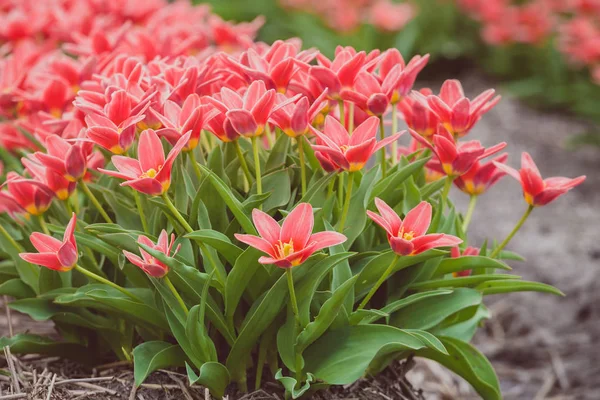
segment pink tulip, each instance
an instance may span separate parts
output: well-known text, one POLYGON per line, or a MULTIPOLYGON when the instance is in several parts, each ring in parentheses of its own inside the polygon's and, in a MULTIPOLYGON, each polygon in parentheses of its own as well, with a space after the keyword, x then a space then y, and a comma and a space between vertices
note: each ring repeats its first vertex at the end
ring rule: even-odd
POLYGON ((47 167, 52 169, 71 182, 75 182, 83 178, 87 170, 87 152, 84 148, 85 143, 79 142, 72 143, 67 141, 56 135, 51 135, 46 140, 47 153, 36 152, 35 157, 43 164, 47 167))
POLYGON ((367 211, 367 215, 387 232, 388 240, 393 251, 400 256, 404 256, 415 255, 437 247, 446 247, 455 246, 463 242, 461 239, 454 236, 441 233, 437 234, 426 234, 431 222, 432 212, 432 206, 427 202, 423 201, 407 213, 404 220, 400 219, 397 213, 388 205, 382 200, 376 197, 375 204, 380 214, 371 211, 367 211))
POLYGON ((464 174, 454 180, 455 185, 462 191, 467 194, 474 196, 480 195, 484 193, 507 173, 499 169, 494 163, 496 162, 505 164, 509 154, 505 153, 489 161, 483 163, 479 161, 475 162, 471 168, 464 174))
POLYGON ((325 144, 321 145, 317 144, 312 146, 315 151, 327 154, 333 162, 345 170, 353 172, 362 169, 368 161, 372 155, 385 146, 398 139, 404 132, 394 134, 378 142, 376 138, 379 122, 379 118, 373 116, 369 118, 355 129, 352 135, 332 116, 327 116, 323 132, 321 132, 311 126, 312 132, 325 144))
MULTIPOLYGON (((142 257, 124 250, 123 252, 127 259, 133 264, 140 268, 149 275, 158 278, 164 277, 169 271, 169 267, 152 256, 141 248, 139 249, 142 257)), ((138 236, 138 243, 143 244, 153 249, 161 252, 170 257, 174 256, 179 250, 181 245, 179 244, 171 256, 171 250, 175 239, 175 235, 171 233, 170 242, 166 230, 163 229, 160 234, 157 243, 155 244, 147 237, 143 235, 138 236)))
POLYGON ((381 55, 381 60, 379 64, 379 79, 383 88, 387 95, 389 102, 393 105, 400 103, 410 92, 416 80, 417 76, 423 69, 426 65, 429 59, 429 55, 421 56, 415 56, 406 64, 400 52, 396 49, 389 49, 381 55))
POLYGON ((274 264, 281 268, 290 268, 300 265, 314 253, 319 250, 345 242, 347 238, 342 234, 330 231, 319 232, 312 235, 314 220, 312 205, 306 203, 300 203, 288 215, 281 226, 269 215, 257 209, 253 210, 252 215, 255 226, 260 235, 235 234, 236 239, 266 253, 269 257, 262 256, 258 261, 263 264, 274 264))
POLYGON ((74 234, 76 226, 77 218, 73 212, 72 217, 65 230, 62 242, 51 236, 37 232, 31 233, 30 238, 31 242, 39 253, 20 253, 19 256, 24 260, 30 263, 43 266, 52 270, 63 271, 68 271, 75 267, 78 260, 78 254, 77 245, 74 234))
POLYGON ((169 189, 171 181, 171 171, 173 163, 178 155, 186 144, 191 136, 191 132, 188 132, 180 138, 165 159, 163 146, 161 140, 153 130, 149 129, 141 132, 138 148, 138 159, 131 158, 120 156, 112 156, 112 162, 119 171, 112 171, 103 169, 99 169, 99 171, 118 178, 127 180, 120 185, 125 186, 129 186, 142 193, 152 196, 162 195, 169 189))
MULTIPOLYGON (((471 246, 467 247, 461 252, 460 248, 457 246, 451 249, 451 258, 457 258, 463 256, 478 256, 480 253, 480 249, 471 246)), ((467 270, 455 272, 451 273, 455 277, 463 277, 470 276, 473 270, 467 270)))
POLYGON ((554 177, 543 179, 538 168, 531 157, 528 152, 523 152, 521 160, 521 169, 518 171, 504 164, 497 162, 493 162, 496 167, 519 181, 522 185, 525 201, 532 206, 543 206, 553 201, 560 196, 582 183, 586 178, 586 176, 580 176, 573 179, 562 177, 554 177))
POLYGON ((6 182, 0 188, 6 187, 6 190, 0 190, 0 204, 6 204, 4 208, 13 210, 17 207, 32 215, 38 216, 44 213, 50 206, 54 197, 54 193, 43 183, 39 181, 30 179, 26 179, 13 172, 7 174, 6 182))

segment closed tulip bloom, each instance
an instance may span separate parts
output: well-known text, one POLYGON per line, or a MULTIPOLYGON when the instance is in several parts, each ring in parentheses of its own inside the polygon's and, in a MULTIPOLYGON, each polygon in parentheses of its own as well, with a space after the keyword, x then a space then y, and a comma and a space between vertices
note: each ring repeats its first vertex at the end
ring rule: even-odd
POLYGON ((331 231, 312 233, 314 222, 313 210, 311 205, 307 203, 300 203, 288 215, 281 226, 269 215, 257 209, 253 210, 252 215, 254 224, 260 236, 241 234, 234 235, 240 241, 266 253, 269 257, 263 256, 258 261, 263 264, 273 264, 281 268, 290 268, 300 265, 314 253, 324 248, 336 245, 345 242, 347 238, 342 234, 331 231))
POLYGON ((388 109, 393 92, 391 87, 384 90, 382 86, 375 76, 365 71, 361 71, 357 76, 355 80, 353 89, 343 89, 340 94, 342 99, 353 103, 362 110, 370 115, 380 116, 384 114, 388 109))
POLYGON ((388 240, 393 251, 400 256, 407 256, 419 254, 433 248, 455 246, 463 242, 461 239, 454 236, 441 233, 435 234, 426 234, 431 222, 432 212, 432 206, 427 202, 423 201, 407 213, 403 221, 394 210, 381 199, 375 198, 375 204, 380 214, 371 211, 367 211, 367 215, 387 232, 388 240))
MULTIPOLYGON (((140 249, 141 257, 125 250, 123 252, 127 259, 133 264, 137 266, 150 276, 158 278, 164 277, 169 271, 169 267, 152 256, 141 248, 140 249)), ((180 244, 175 250, 171 256, 172 247, 176 236, 172 233, 169 241, 167 232, 163 229, 160 234, 157 243, 155 244, 147 237, 143 235, 138 236, 138 243, 143 244, 153 249, 161 252, 170 257, 174 256, 180 249, 180 244)))
MULTIPOLYGON (((294 103, 289 103, 273 112, 269 119, 287 135, 294 138, 305 134, 309 131, 309 127, 327 105, 325 99, 327 92, 326 90, 310 105, 308 97, 304 96, 294 103)), ((288 99, 283 95, 278 93, 277 99, 280 104, 284 102, 288 99)))
POLYGON ((354 131, 352 135, 332 116, 327 116, 323 132, 321 132, 311 126, 313 133, 322 141, 323 145, 316 144, 312 146, 315 151, 327 154, 333 162, 345 170, 352 172, 357 171, 363 168, 373 154, 385 146, 391 143, 399 138, 403 132, 394 134, 378 142, 376 138, 379 122, 379 118, 373 116, 369 118, 357 127, 354 131))
POLYGON ((99 171, 118 178, 127 180, 120 185, 125 186, 130 186, 134 189, 142 193, 152 196, 162 195, 169 189, 171 181, 171 173, 172 165, 175 159, 189 140, 192 132, 188 132, 180 138, 165 159, 164 151, 162 143, 159 137, 153 130, 149 129, 141 133, 138 148, 138 159, 131 158, 120 156, 112 156, 112 162, 119 171, 112 171, 103 169, 99 169, 99 171))
POLYGON ((409 130, 414 139, 426 147, 432 150, 437 157, 445 174, 452 177, 457 177, 464 174, 479 160, 501 151, 506 145, 505 141, 487 149, 483 147, 479 141, 469 141, 456 143, 453 136, 440 124, 438 134, 434 135, 432 143, 429 142, 416 132, 412 130, 409 130))
POLYGON ((51 135, 46 140, 47 153, 36 152, 35 157, 45 166, 54 170, 65 178, 71 182, 75 182, 83 178, 87 170, 87 155, 81 142, 69 142, 56 135, 51 135))
MULTIPOLYGON (((480 249, 471 246, 467 247, 461 252, 460 248, 457 246, 452 248, 450 253, 452 258, 457 258, 463 256, 478 256, 480 253, 480 249)), ((472 270, 468 269, 470 270, 466 270, 454 272, 451 274, 455 277, 462 277, 471 276, 472 270)))
POLYGON ((62 271, 60 272, 68 271, 74 268, 78 260, 78 253, 76 240, 74 235, 77 219, 76 215, 73 213, 72 217, 65 230, 62 241, 50 236, 37 232, 31 233, 30 238, 31 242, 39 253, 20 253, 19 256, 24 260, 30 263, 46 267, 52 270, 62 271))
POLYGON ((564 177, 554 177, 543 179, 538 168, 531 157, 528 152, 523 152, 521 160, 521 169, 518 171, 513 168, 498 162, 494 162, 496 167, 519 181, 522 185, 525 201, 532 206, 543 206, 553 201, 557 198, 583 182, 587 178, 583 175, 576 178, 572 179, 564 177))
MULTIPOLYGON (((407 96, 397 105, 404 118, 406 125, 424 137, 431 141, 434 134, 436 133, 439 122, 437 115, 430 110, 428 106, 419 101, 415 100, 413 96, 407 96)), ((424 95, 428 95, 432 93, 430 89, 423 89, 419 92, 424 95)))
POLYGON ((421 56, 415 56, 406 64, 400 52, 396 49, 389 49, 381 55, 381 60, 379 64, 379 78, 382 83, 382 87, 386 93, 391 104, 394 105, 400 103, 410 92, 416 80, 417 76, 423 69, 426 65, 429 59, 429 55, 421 56))
POLYGON ((0 190, 0 203, 9 203, 6 208, 13 209, 16 204, 27 213, 37 216, 43 214, 50 206, 54 197, 54 193, 44 183, 31 179, 26 179, 13 172, 8 172, 6 182, 1 186, 6 188, 6 190, 0 190))
POLYGON ((310 67, 310 75, 319 83, 322 88, 327 89, 329 98, 336 100, 341 100, 340 93, 343 89, 353 89, 356 76, 364 68, 367 61, 367 54, 363 51, 355 53, 347 49, 340 49, 336 54, 335 58, 331 61, 321 55, 317 56, 321 65, 310 67))
POLYGON ((506 172, 498 168, 494 162, 505 163, 508 157, 507 152, 489 161, 485 162, 476 161, 473 165, 467 172, 454 180, 455 185, 462 191, 467 194, 474 196, 480 195, 487 191, 492 186, 501 178, 506 175, 506 172))
POLYGON ((64 200, 68 199, 75 189, 77 184, 76 182, 68 181, 65 177, 54 170, 43 165, 32 155, 28 156, 32 159, 26 158, 22 158, 21 160, 27 171, 35 180, 41 182, 46 185, 49 189, 53 191, 56 196, 59 200, 64 200))

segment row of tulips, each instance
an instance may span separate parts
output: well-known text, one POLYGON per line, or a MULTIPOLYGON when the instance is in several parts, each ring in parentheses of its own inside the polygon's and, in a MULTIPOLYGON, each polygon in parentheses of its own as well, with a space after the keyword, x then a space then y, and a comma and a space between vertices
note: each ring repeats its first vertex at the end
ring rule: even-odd
MULTIPOLYGON (((561 294, 557 289, 495 270, 511 270, 503 260, 520 258, 504 249, 534 208, 548 204, 586 179, 543 178, 526 152, 519 172, 506 165, 507 154, 483 161, 505 148, 505 142, 485 149, 477 140, 464 140, 479 120, 500 100, 491 89, 470 100, 457 80, 446 81, 437 96, 431 90, 411 91, 429 57, 415 56, 407 64, 397 50, 365 52, 340 46, 331 60, 314 49, 302 50, 299 40, 247 44, 248 33, 226 23, 236 47, 224 46, 198 53, 196 48, 163 47, 160 57, 134 47, 95 46, 73 59, 61 54, 56 42, 13 42, 2 63, 10 65, 35 48, 36 60, 3 99, 4 128, 11 132, 0 153, 8 172, 0 190, 0 231, 5 258, 0 264, 0 293, 16 298, 9 306, 38 320, 53 320, 60 340, 25 334, 0 339, 15 353, 52 353, 90 364, 113 358, 132 361, 137 385, 158 368, 185 366, 189 381, 207 386, 216 397, 224 395, 233 381, 242 392, 248 389, 248 370, 260 389, 265 366, 294 399, 331 385, 352 383, 364 375, 378 373, 395 360, 415 356, 432 358, 466 378, 485 399, 501 399, 498 381, 488 360, 468 343, 482 320, 490 317, 482 298, 487 295, 528 290, 561 294), (498 245, 470 247, 467 234, 476 199, 506 174, 516 177, 523 189, 527 210, 512 232, 498 245), (453 183, 473 200, 463 216, 448 198, 453 183), (410 144, 400 146, 399 116, 408 126, 410 144)), ((177 27, 181 8, 192 14, 198 10, 177 2, 139 15, 104 9, 111 20, 137 23, 100 31, 109 37, 117 33, 128 42, 158 18, 164 31, 177 27)), ((79 1, 58 2, 66 11, 95 6, 97 2, 79 1)), ((87 41, 81 35, 63 39, 62 50, 69 52, 73 44, 87 41)))

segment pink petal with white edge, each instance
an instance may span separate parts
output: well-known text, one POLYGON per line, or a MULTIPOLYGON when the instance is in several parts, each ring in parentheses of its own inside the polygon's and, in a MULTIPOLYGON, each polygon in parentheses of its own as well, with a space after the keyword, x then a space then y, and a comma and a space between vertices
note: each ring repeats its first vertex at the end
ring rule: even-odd
POLYGON ((366 120, 355 129, 349 139, 349 145, 357 145, 363 143, 363 142, 376 137, 379 123, 379 117, 372 116, 366 120))
POLYGON ((234 234, 235 238, 239 241, 266 253, 272 257, 276 257, 275 251, 271 244, 264 239, 253 235, 243 234, 234 234))
POLYGON ((31 242, 38 252, 57 252, 61 245, 63 245, 61 241, 53 237, 43 234, 39 232, 35 232, 30 235, 30 240, 31 242))
POLYGON ((299 249, 304 248, 308 242, 313 229, 314 221, 312 206, 308 203, 301 203, 292 210, 285 219, 282 225, 280 238, 283 243, 288 243, 293 240, 294 248, 299 249))
POLYGON ((375 204, 378 210, 382 217, 387 223, 390 228, 389 233, 394 236, 398 235, 398 233, 402 224, 402 220, 398 215, 389 205, 379 198, 375 198, 375 204))
POLYGON ((164 151, 162 143, 159 137, 153 129, 147 129, 141 133, 139 141, 138 152, 138 157, 140 166, 143 172, 153 169, 156 171, 165 163, 164 151))
POLYGON ((346 236, 340 233, 331 231, 325 231, 321 232, 318 232, 312 235, 309 240, 310 244, 314 243, 313 251, 317 252, 316 251, 333 246, 343 243, 347 240, 346 236))
POLYGON ((273 218, 266 213, 258 209, 253 209, 252 214, 252 218, 255 226, 258 232, 262 238, 271 243, 276 243, 280 238, 281 227, 273 218))
POLYGON ((414 232, 414 236, 420 236, 424 235, 427 231, 431 222, 432 214, 432 208, 430 204, 426 201, 422 201, 414 208, 407 213, 403 222, 402 227, 404 228, 404 232, 414 232))

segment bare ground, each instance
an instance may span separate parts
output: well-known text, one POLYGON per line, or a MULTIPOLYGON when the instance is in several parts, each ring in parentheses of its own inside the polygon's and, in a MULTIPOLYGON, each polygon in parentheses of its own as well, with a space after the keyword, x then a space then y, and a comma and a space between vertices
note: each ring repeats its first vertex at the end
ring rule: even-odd
MULTIPOLYGON (((513 264, 514 272, 528 279, 555 285, 566 294, 566 299, 538 293, 524 293, 490 297, 488 303, 494 316, 475 338, 476 345, 489 357, 498 373, 505 399, 574 399, 596 399, 600 390, 600 350, 597 345, 600 338, 600 306, 600 284, 598 280, 600 270, 600 173, 600 148, 582 148, 572 151, 566 149, 565 142, 571 135, 588 130, 590 126, 574 118, 560 114, 533 110, 506 95, 504 100, 481 121, 471 135, 488 146, 506 140, 511 157, 508 163, 518 168, 521 151, 530 151, 544 176, 561 175, 571 177, 585 174, 588 178, 582 186, 548 206, 535 210, 528 222, 508 247, 524 256, 528 261, 513 264)), ((61 399, 210 399, 202 387, 186 388, 184 375, 164 371, 153 374, 147 385, 133 391, 131 369, 121 366, 102 366, 90 372, 63 361, 28 357, 12 358, 14 375, 19 378, 20 391, 29 395, 19 397, 12 376, 0 376, 0 398, 61 399), (84 381, 64 382, 75 377, 84 381)), ((374 380, 362 380, 351 386, 336 389, 318 397, 330 399, 478 399, 466 383, 432 362, 417 360, 416 366, 407 375, 408 381, 402 379, 402 366, 398 364, 374 380)), ((480 246, 485 238, 501 240, 511 229, 525 208, 518 182, 507 177, 480 199, 470 230, 471 244, 480 246)), ((498 86, 476 73, 469 72, 460 77, 469 96, 473 96, 490 87, 498 86)), ((13 313, 12 321, 15 332, 31 331, 44 334, 53 331, 49 325, 31 322, 27 317, 13 313)), ((246 399, 282 399, 282 393, 276 385, 267 384, 264 390, 252 394, 246 399)), ((459 209, 466 210, 468 198, 457 191, 452 194, 459 209)), ((0 317, 0 334, 8 334, 8 320, 0 317)), ((430 82, 435 91, 441 82, 430 82)))

